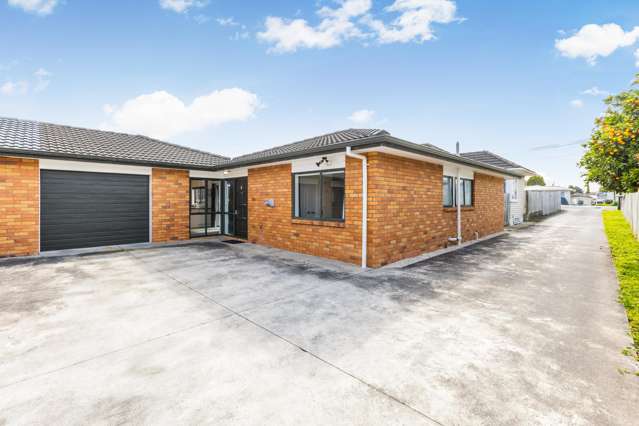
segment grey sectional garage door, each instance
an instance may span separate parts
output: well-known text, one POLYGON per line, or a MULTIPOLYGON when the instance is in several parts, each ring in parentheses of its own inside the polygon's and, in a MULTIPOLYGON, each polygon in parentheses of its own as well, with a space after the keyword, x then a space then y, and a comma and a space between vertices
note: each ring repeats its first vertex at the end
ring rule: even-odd
POLYGON ((149 242, 149 176, 99 173, 41 170, 41 251, 145 242, 149 242))

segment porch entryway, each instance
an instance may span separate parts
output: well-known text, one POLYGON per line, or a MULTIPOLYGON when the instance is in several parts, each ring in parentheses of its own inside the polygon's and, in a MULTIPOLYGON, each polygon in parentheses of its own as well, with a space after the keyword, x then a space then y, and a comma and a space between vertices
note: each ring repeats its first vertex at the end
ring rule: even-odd
POLYGON ((190 178, 190 238, 218 235, 227 235, 247 239, 248 219, 247 184, 249 180, 245 177, 230 179, 212 179, 190 178))

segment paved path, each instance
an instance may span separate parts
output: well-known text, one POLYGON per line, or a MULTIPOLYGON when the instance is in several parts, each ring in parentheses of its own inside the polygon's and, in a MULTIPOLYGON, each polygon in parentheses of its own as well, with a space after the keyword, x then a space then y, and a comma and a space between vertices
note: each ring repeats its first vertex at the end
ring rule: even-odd
POLYGON ((256 246, 209 243, 37 261, 3 263, 0 274, 0 424, 112 424, 126 422, 141 424, 554 424, 636 424, 639 401, 639 377, 618 370, 636 370, 636 363, 620 353, 630 342, 625 315, 617 300, 617 285, 601 224, 600 209, 573 209, 535 225, 487 242, 405 268, 361 272, 357 268, 256 246))

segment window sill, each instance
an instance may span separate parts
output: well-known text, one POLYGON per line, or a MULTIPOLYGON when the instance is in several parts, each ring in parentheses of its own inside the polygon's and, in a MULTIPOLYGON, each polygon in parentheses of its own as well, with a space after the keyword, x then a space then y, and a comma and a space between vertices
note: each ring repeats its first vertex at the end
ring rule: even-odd
MULTIPOLYGON (((457 211, 457 207, 444 207, 444 212, 455 212, 457 211)), ((476 208, 473 206, 469 207, 461 207, 461 210, 462 212, 467 211, 472 211, 476 208)))
POLYGON ((293 218, 290 222, 294 225, 320 226, 327 227, 342 228, 346 227, 344 221, 340 221, 334 220, 336 221, 324 220, 317 220, 305 219, 293 218))

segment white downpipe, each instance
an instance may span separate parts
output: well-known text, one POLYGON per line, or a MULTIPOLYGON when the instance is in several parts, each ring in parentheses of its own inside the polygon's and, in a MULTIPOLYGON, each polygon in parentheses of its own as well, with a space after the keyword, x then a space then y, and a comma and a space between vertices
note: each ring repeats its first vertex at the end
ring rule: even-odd
POLYGON ((358 159, 362 161, 362 231, 361 246, 362 244, 361 262, 362 268, 367 268, 367 198, 368 200, 367 191, 367 157, 352 152, 350 147, 346 147, 346 156, 358 159))
POLYGON ((456 191, 457 217, 457 245, 462 245, 462 233, 461 210, 461 204, 462 200, 460 200, 461 190, 461 186, 460 169, 458 166, 457 171, 457 177, 456 182, 457 186, 456 191))

